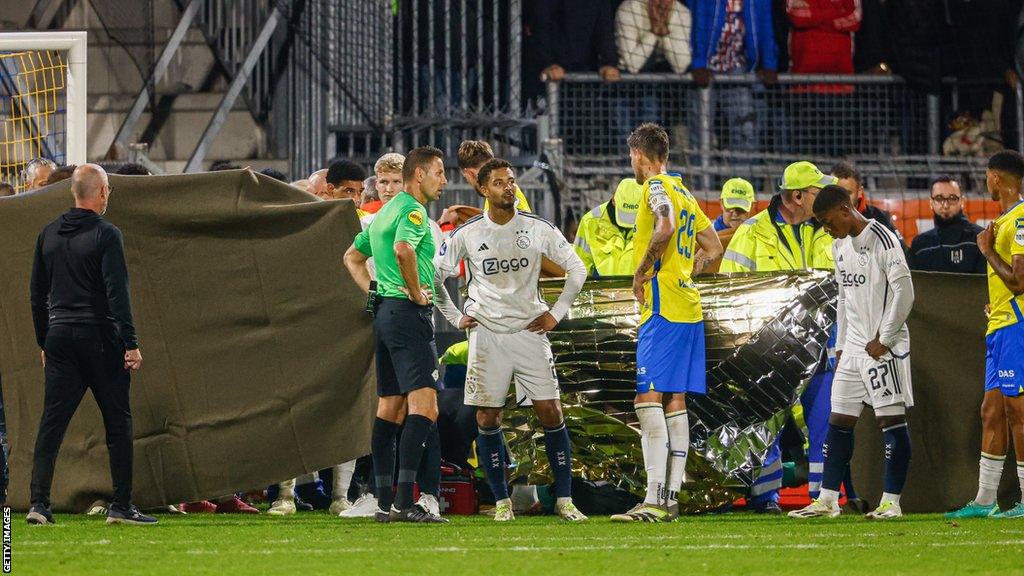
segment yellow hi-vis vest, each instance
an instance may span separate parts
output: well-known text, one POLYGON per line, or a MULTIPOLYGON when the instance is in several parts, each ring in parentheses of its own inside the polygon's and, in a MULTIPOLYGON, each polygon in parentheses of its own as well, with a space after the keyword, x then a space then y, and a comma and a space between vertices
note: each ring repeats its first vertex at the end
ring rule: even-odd
POLYGON ((634 233, 632 227, 624 229, 613 223, 609 215, 609 203, 605 202, 595 207, 580 219, 574 244, 574 249, 587 268, 588 276, 596 277, 634 274, 633 263, 633 239, 634 233))
POLYGON ((794 227, 780 220, 777 213, 782 199, 775 195, 767 209, 749 219, 737 228, 724 255, 720 269, 721 273, 818 269, 833 270, 834 266, 832 255, 833 238, 821 227, 812 220, 796 226, 800 234, 794 233, 794 227))

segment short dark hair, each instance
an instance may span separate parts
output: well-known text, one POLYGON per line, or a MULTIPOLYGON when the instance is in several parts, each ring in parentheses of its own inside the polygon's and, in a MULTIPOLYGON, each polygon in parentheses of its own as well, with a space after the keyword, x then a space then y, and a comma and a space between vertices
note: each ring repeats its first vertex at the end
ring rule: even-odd
POLYGON ((343 181, 362 181, 366 179, 367 175, 366 171, 361 165, 346 159, 340 159, 331 163, 326 174, 326 182, 335 186, 339 185, 343 181))
POLYGON ((852 163, 847 161, 840 161, 832 167, 830 174, 839 179, 851 178, 859 185, 863 185, 862 177, 860 173, 852 163))
POLYGON ((14 186, 7 182, 0 182, 0 197, 11 196, 15 194, 14 186))
POLYGON ((279 181, 288 183, 289 181, 286 175, 282 172, 274 168, 267 167, 259 172, 264 175, 279 181))
POLYGON ((833 209, 843 205, 851 206, 849 193, 839 185, 831 184, 826 186, 819 192, 814 201, 813 206, 813 212, 816 214, 824 214, 833 209))
POLYGON ((236 170, 242 169, 242 167, 227 160, 218 160, 211 163, 209 170, 211 172, 221 171, 236 170))
POLYGON ((936 184, 943 183, 948 183, 957 185, 959 188, 959 181, 954 175, 944 174, 932 179, 929 185, 929 194, 936 184))
POLYGON ((71 178, 77 166, 75 165, 64 165, 57 168, 51 173, 46 182, 46 186, 52 184, 71 178))
POLYGON ((493 149, 488 142, 481 140, 466 140, 461 143, 457 152, 457 164, 460 169, 467 169, 478 168, 494 157, 493 149))
POLYGON ((669 152, 669 139, 666 130, 662 127, 653 123, 643 123, 634 130, 628 137, 627 144, 630 149, 634 149, 638 151, 648 158, 656 160, 667 160, 669 152))
POLYGON ((486 184, 489 179, 491 172, 498 169, 507 168, 512 169, 513 165, 509 161, 499 158, 493 158, 480 167, 477 180, 480 185, 486 184))
POLYGON ((1010 150, 1004 150, 994 154, 988 161, 987 169, 1003 172, 1014 176, 1019 179, 1024 178, 1024 157, 1018 152, 1010 150))
POLYGON ((117 169, 114 173, 120 175, 151 175, 151 172, 147 168, 140 164, 136 163, 125 163, 117 169))
POLYGON ((411 181, 415 174, 416 168, 424 168, 436 158, 443 161, 443 153, 437 148, 430 146, 421 146, 410 151, 405 160, 402 172, 403 181, 407 182, 411 181))

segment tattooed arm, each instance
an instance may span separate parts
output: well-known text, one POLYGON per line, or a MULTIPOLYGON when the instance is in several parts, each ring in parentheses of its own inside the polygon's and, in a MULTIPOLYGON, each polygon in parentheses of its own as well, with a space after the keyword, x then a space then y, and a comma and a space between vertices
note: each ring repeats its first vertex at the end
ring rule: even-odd
POLYGON ((649 209, 655 214, 655 227, 643 258, 634 275, 633 286, 633 292, 638 302, 643 306, 645 302, 644 289, 644 284, 653 277, 655 263, 660 260, 675 230, 675 222, 673 206, 665 191, 658 182, 652 182, 649 197, 649 209))

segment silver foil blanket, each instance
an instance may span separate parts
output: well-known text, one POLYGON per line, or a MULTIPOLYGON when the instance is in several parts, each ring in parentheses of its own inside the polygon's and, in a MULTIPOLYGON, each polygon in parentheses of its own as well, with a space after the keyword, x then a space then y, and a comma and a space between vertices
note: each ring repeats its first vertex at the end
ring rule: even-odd
MULTIPOLYGON (((751 484, 792 407, 798 402, 801 390, 824 362, 826 345, 835 316, 836 286, 828 272, 784 273, 704 276, 695 280, 701 293, 707 345, 707 396, 689 395, 687 400, 691 430, 691 448, 684 488, 680 498, 681 511, 693 513, 715 509, 743 494, 751 484)), ((574 473, 590 481, 606 481, 641 495, 646 488, 638 424, 632 406, 635 393, 635 358, 638 309, 631 290, 631 277, 588 281, 569 314, 550 335, 562 391, 563 411, 573 439, 574 473)), ((539 428, 529 408, 517 407, 507 411, 505 422, 511 451, 518 463, 517 476, 527 476, 535 483, 550 477, 539 428)), ((552 303, 560 292, 561 283, 544 281, 542 286, 545 299, 552 303)))

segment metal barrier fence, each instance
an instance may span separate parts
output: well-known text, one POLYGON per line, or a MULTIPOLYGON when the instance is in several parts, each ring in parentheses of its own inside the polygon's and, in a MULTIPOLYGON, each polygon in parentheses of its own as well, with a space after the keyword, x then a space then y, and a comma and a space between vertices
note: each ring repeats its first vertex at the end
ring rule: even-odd
MULTIPOLYGON (((968 193, 984 194, 984 156, 942 156, 946 120, 956 110, 963 91, 991 88, 993 84, 944 82, 940 93, 931 94, 917 91, 896 76, 809 76, 781 75, 777 84, 765 87, 754 75, 719 75, 709 88, 700 88, 689 77, 675 74, 625 74, 619 83, 604 84, 596 74, 573 73, 559 83, 548 82, 548 129, 565 155, 561 170, 570 193, 565 203, 578 214, 609 197, 619 178, 631 176, 625 137, 641 122, 656 121, 668 129, 672 145, 671 165, 680 170, 697 196, 714 201, 724 179, 740 176, 752 181, 762 198, 776 187, 785 166, 796 159, 808 159, 826 171, 837 159, 853 160, 865 177, 865 186, 872 197, 909 198, 925 193, 931 178, 941 174, 958 175, 968 193)), ((1002 105, 1014 107, 1014 123, 1001 126, 1001 134, 985 134, 991 144, 1008 138, 1007 147, 1024 149, 1024 133, 1021 88, 1018 84, 1014 101, 1002 105)))

